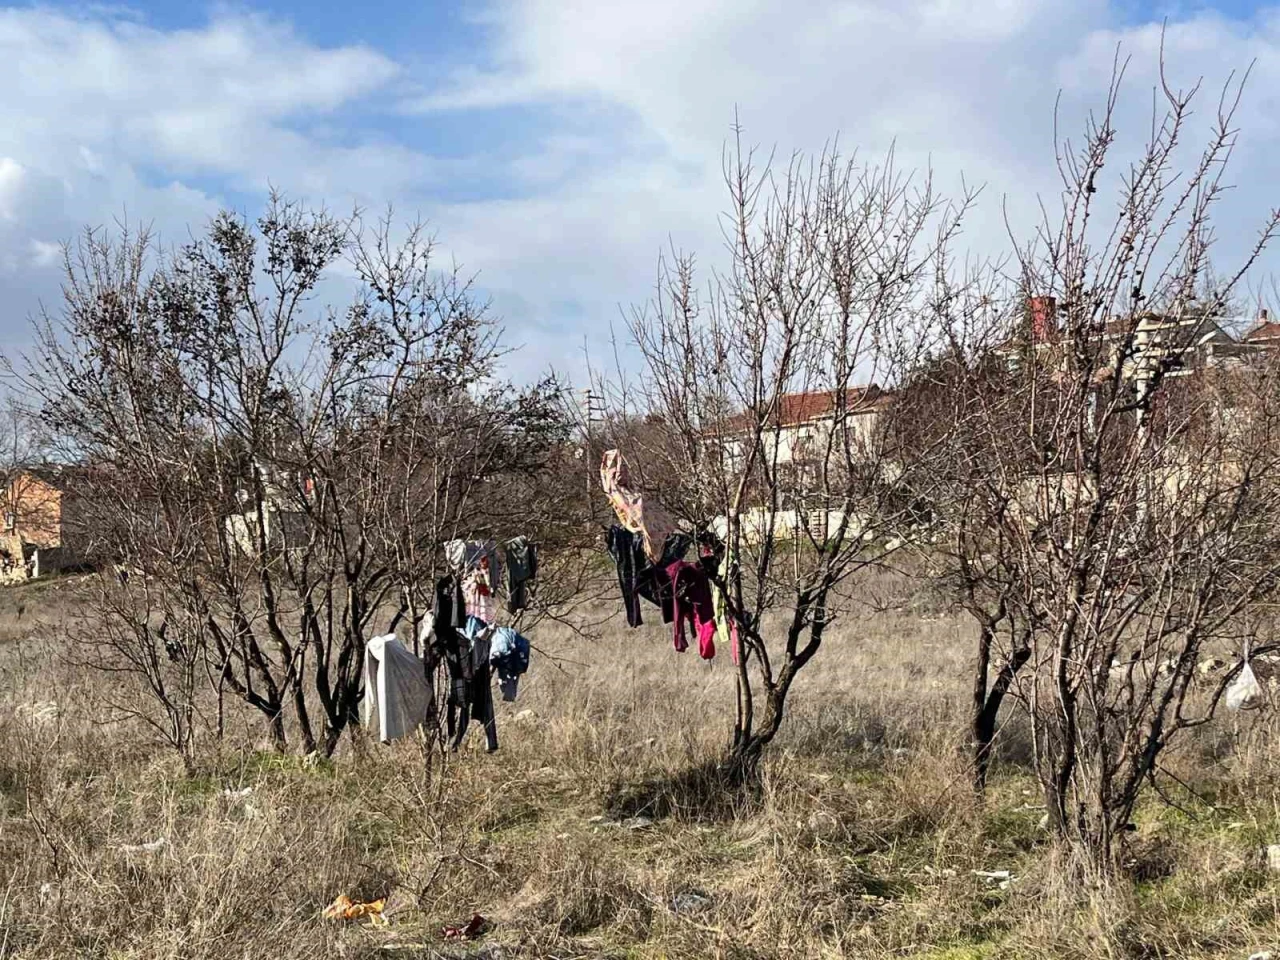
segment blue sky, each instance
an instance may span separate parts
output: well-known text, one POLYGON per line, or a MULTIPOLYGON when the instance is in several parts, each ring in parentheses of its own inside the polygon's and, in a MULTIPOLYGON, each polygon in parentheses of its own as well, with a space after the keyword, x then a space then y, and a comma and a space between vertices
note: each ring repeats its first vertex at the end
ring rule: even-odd
POLYGON ((27 318, 39 302, 57 303, 57 246, 86 224, 104 224, 123 214, 153 223, 165 240, 179 241, 223 205, 253 213, 269 184, 340 211, 358 204, 428 219, 447 254, 476 272, 522 351, 516 369, 577 365, 584 340, 599 354, 622 310, 648 296, 658 251, 673 242, 713 264, 719 252, 720 154, 736 109, 750 141, 781 150, 817 150, 834 135, 872 161, 894 146, 901 164, 932 168, 943 190, 958 190, 961 176, 988 186, 965 237, 980 252, 1002 249, 1006 211, 1020 227, 1034 218, 1037 197, 1054 192, 1052 108, 1060 93, 1064 122, 1076 127, 1101 98, 1117 43, 1132 57, 1121 135, 1140 135, 1154 77, 1161 22, 1168 20, 1167 59, 1175 83, 1216 89, 1232 70, 1257 62, 1240 123, 1244 132, 1219 230, 1224 261, 1239 253, 1263 209, 1280 202, 1271 159, 1280 142, 1280 12, 1275 6, 1238 0, 1168 4, 1121 0, 483 0, 419 3, 274 0, 265 4, 0 2, 0 302, 0 340, 12 353, 26 338, 27 318))

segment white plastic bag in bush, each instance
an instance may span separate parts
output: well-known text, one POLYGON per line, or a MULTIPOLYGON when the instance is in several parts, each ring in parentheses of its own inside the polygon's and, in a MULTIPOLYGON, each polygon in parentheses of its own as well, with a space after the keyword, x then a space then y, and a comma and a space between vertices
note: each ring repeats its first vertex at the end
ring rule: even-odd
POLYGON ((1251 709, 1260 705, 1262 701, 1262 690, 1247 660, 1238 677, 1231 683, 1226 692, 1226 701, 1228 708, 1234 711, 1251 709))

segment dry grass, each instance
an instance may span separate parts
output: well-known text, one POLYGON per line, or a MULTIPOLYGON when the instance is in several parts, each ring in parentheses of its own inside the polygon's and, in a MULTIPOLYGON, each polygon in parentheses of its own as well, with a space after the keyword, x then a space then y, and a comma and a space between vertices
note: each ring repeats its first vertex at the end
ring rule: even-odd
POLYGON ((487 757, 476 734, 462 755, 429 777, 420 744, 346 744, 332 763, 312 764, 263 752, 252 718, 240 718, 221 747, 206 743, 194 778, 133 723, 112 723, 95 705, 94 688, 107 681, 67 666, 56 617, 74 614, 74 587, 9 590, 0 601, 0 956, 26 957, 922 957, 952 960, 1004 957, 1242 957, 1277 944, 1276 881, 1266 870, 1259 850, 1280 838, 1280 794, 1274 782, 1278 730, 1268 715, 1224 722, 1169 759, 1188 786, 1142 810, 1131 880, 1103 889, 1067 888, 1059 854, 1038 829, 1037 797, 1011 735, 986 807, 973 803, 958 750, 967 695, 966 622, 916 604, 846 619, 798 685, 792 714, 755 790, 725 789, 713 767, 726 738, 732 679, 728 657, 709 665, 673 652, 661 624, 588 642, 544 631, 518 703, 500 705, 501 753, 487 757), (343 892, 359 898, 390 897, 388 926, 326 923, 320 910, 343 892), (491 921, 488 934, 465 948, 443 944, 438 927, 466 920, 476 910, 491 921), (971 872, 1004 868, 1018 878, 1005 890, 971 872), (125 849, 160 838, 166 842, 153 852, 125 849), (56 701, 57 715, 32 705, 56 701))

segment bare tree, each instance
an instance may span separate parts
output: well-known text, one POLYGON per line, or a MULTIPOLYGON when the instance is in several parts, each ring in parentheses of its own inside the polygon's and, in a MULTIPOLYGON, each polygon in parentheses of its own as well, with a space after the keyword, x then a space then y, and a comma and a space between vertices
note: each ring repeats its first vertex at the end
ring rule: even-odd
POLYGON ((639 379, 614 392, 615 410, 647 418, 649 441, 636 439, 630 451, 636 471, 692 529, 713 529, 723 542, 728 560, 711 579, 723 596, 740 645, 732 763, 749 768, 779 731, 795 677, 818 652, 829 625, 842 615, 840 586, 922 534, 919 493, 927 484, 922 455, 895 442, 893 387, 928 354, 927 296, 971 198, 950 206, 937 197, 929 180, 902 175, 890 161, 883 167, 864 166, 832 149, 811 162, 797 156, 777 175, 769 164, 758 168, 740 146, 725 164, 731 209, 724 222, 728 267, 700 295, 692 255, 663 259, 654 302, 633 313, 629 328, 644 364, 639 379), (813 406, 799 431, 795 404, 813 406))
MULTIPOLYGON (((1275 594, 1279 568, 1275 358, 1253 355, 1219 335, 1217 325, 1235 284, 1276 232, 1277 213, 1270 213, 1239 268, 1224 278, 1210 271, 1211 215, 1235 138, 1232 122, 1239 89, 1226 90, 1209 140, 1187 173, 1179 175, 1181 146, 1196 90, 1177 94, 1165 83, 1146 149, 1118 178, 1118 215, 1104 214, 1122 70, 1118 68, 1104 109, 1075 150, 1064 144, 1059 159, 1064 181, 1063 204, 1019 255, 1020 272, 1001 301, 977 289, 949 300, 944 311, 955 363, 942 391, 957 428, 948 435, 951 491, 944 513, 961 598, 980 623, 978 709, 990 638, 1001 623, 1010 639, 996 686, 1011 668, 1033 727, 1036 760, 1053 826, 1093 868, 1118 864, 1127 827, 1143 785, 1158 774, 1160 753, 1180 732, 1209 720, 1224 684, 1197 694, 1197 664, 1207 644, 1240 642, 1252 607, 1275 594)), ((976 736, 979 783, 987 746, 976 736)))
POLYGON ((128 664, 146 674, 177 623, 185 624, 219 702, 227 692, 263 714, 277 748, 289 740, 287 714, 303 751, 332 752, 358 711, 366 640, 410 614, 415 638, 447 537, 506 531, 537 534, 538 513, 515 512, 510 491, 532 483, 563 441, 559 389, 550 379, 520 391, 497 380, 498 331, 464 277, 434 268, 431 240, 419 225, 394 244, 389 218, 370 231, 274 197, 255 225, 223 213, 204 236, 168 257, 155 256, 146 235, 114 241, 89 232, 68 264, 67 302, 60 316, 45 316, 26 380, 44 397, 49 422, 106 475, 95 491, 105 540, 130 576, 105 588, 118 594, 131 592, 139 577, 161 599, 146 608, 168 614, 160 623, 118 598, 101 606, 136 643, 128 664), (310 305, 328 268, 347 255, 362 289, 342 313, 320 314, 310 305))
MULTIPOLYGON (((1001 493, 999 480, 986 472, 990 462, 981 426, 999 422, 1018 423, 1025 411, 1014 409, 1011 403, 1019 394, 1010 388, 1007 361, 988 345, 968 352, 957 338, 912 375, 899 394, 897 423, 900 442, 920 452, 933 451, 930 491, 936 533, 922 553, 924 568, 974 620, 977 627, 970 726, 973 785, 980 797, 986 787, 1001 708, 1018 674, 1030 658, 1032 624, 1016 600, 1024 578, 1016 547, 999 524, 991 521, 1009 506, 1001 493)), ((990 293, 990 283, 972 278, 958 288, 946 282, 937 303, 948 312, 960 299, 989 324, 996 299, 990 293)), ((970 315, 966 326, 971 330, 976 318, 970 315)))

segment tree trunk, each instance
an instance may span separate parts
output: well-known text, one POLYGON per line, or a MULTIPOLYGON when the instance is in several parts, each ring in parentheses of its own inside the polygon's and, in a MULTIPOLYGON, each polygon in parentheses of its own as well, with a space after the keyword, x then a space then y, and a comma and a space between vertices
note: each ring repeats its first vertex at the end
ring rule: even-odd
POLYGON ((286 753, 288 747, 282 709, 277 709, 274 713, 269 715, 270 731, 273 749, 280 754, 286 753))
POLYGON ((990 757, 991 742, 994 738, 995 712, 988 709, 988 677, 994 630, 994 625, 989 621, 981 623, 974 678, 973 701, 971 721, 973 760, 973 785, 976 793, 981 795, 985 789, 990 757))
POLYGON ((312 727, 307 706, 304 686, 300 675, 291 678, 294 689, 294 709, 298 721, 304 754, 315 752, 317 748, 317 742, 312 727))
POLYGON ((1000 707, 1018 671, 1030 659, 1030 646, 1025 644, 1018 647, 1002 665, 995 681, 988 691, 986 681, 990 663, 990 636, 979 643, 979 674, 975 677, 974 708, 972 720, 973 776, 974 788, 980 796, 985 790, 989 772, 1000 707))
POLYGON ((740 737, 735 737, 735 743, 726 761, 726 769, 746 778, 755 774, 764 749, 776 735, 782 723, 789 686, 778 685, 766 691, 765 706, 759 727, 754 729, 748 727, 740 737))

